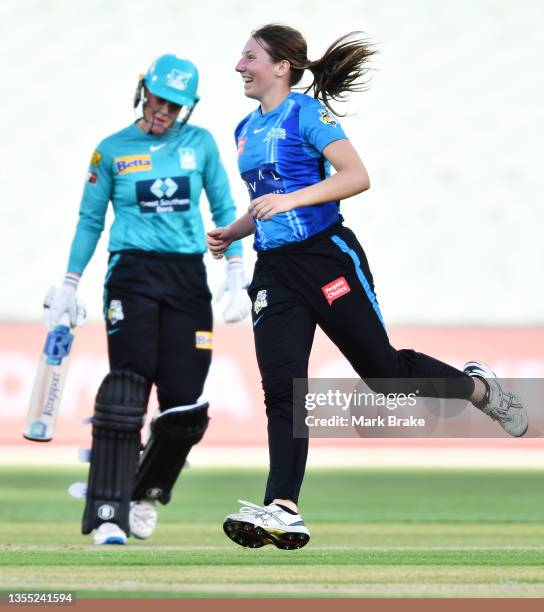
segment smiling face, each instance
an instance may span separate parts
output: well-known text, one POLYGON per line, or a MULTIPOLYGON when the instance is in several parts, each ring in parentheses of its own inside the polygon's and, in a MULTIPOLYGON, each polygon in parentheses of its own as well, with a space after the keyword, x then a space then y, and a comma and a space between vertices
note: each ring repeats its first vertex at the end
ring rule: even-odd
POLYGON ((289 63, 284 60, 280 62, 274 62, 269 54, 255 38, 251 37, 245 44, 241 59, 236 65, 235 70, 241 75, 244 82, 244 92, 247 97, 261 101, 267 97, 279 91, 289 87, 288 75, 289 69, 289 63))

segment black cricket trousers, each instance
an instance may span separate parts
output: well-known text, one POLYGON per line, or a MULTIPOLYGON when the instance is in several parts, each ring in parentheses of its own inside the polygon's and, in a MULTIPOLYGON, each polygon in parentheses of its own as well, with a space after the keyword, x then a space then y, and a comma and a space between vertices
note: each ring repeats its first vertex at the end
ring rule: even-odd
POLYGON ((156 385, 160 410, 196 403, 202 392, 211 361, 212 317, 211 300, 202 255, 167 254, 141 251, 122 251, 111 255, 104 287, 104 315, 106 321, 110 369, 126 369, 140 374, 156 385))
POLYGON ((307 378, 309 357, 317 324, 341 351, 362 379, 417 379, 421 396, 469 399, 474 389, 473 379, 462 372, 429 356, 409 349, 397 350, 391 346, 374 291, 373 279, 364 252, 352 230, 338 224, 304 241, 259 253, 252 282, 248 290, 253 305, 252 314, 256 352, 262 380, 268 424, 270 469, 264 501, 266 505, 276 498, 297 501, 304 476, 308 449, 308 439, 293 437, 293 378, 307 378), (441 379, 442 383, 437 386, 433 380, 421 386, 421 379, 441 379))

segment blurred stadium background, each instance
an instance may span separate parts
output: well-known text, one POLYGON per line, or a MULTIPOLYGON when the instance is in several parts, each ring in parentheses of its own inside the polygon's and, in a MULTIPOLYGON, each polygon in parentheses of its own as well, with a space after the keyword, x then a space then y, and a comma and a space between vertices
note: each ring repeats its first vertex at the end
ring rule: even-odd
MULTIPOLYGON (((73 447, 85 445, 91 435, 80 419, 91 412, 94 393, 108 366, 100 318, 102 281, 106 265, 106 231, 85 274, 79 292, 87 304, 91 324, 77 333, 56 441, 44 448, 21 440, 24 415, 44 335, 40 322, 42 298, 49 285, 61 282, 77 216, 78 203, 90 155, 100 139, 134 120, 130 103, 138 75, 161 53, 174 52, 194 60, 201 72, 201 100, 192 121, 211 130, 219 144, 240 211, 247 205, 247 191, 237 175, 233 128, 254 104, 243 97, 240 79, 232 69, 252 28, 271 21, 283 21, 301 29, 309 41, 309 58, 317 58, 335 38, 355 29, 363 30, 378 48, 370 89, 338 109, 349 114, 341 122, 369 168, 372 190, 343 204, 346 222, 357 231, 373 269, 378 297, 395 344, 424 350, 460 366, 468 358, 486 358, 503 377, 541 377, 544 373, 544 286, 540 280, 544 259, 541 154, 544 131, 543 87, 539 77, 544 44, 541 32, 544 6, 540 0, 461 0, 455 3, 437 3, 433 0, 341 0, 337 2, 281 1, 270 4, 229 1, 140 1, 4 0, 0 6, 0 47, 3 58, 3 230, 1 268, 4 295, 0 305, 0 461, 9 462, 76 461, 73 447)), ((235 462, 251 456, 252 465, 266 465, 264 412, 250 326, 224 327, 217 307, 215 358, 207 390, 214 411, 209 436, 193 456, 196 463, 235 462)), ((443 441, 442 453, 433 453, 433 464, 500 465, 505 445, 522 454, 524 466, 544 467, 540 442, 499 440, 463 442, 478 453, 468 456, 460 441, 443 441)), ((425 441, 398 442, 402 455, 392 453, 391 442, 342 440, 349 464, 427 463, 429 457, 425 441)), ((326 339, 319 337, 312 363, 312 376, 351 376, 351 369, 326 339)), ((328 465, 338 456, 328 443, 315 441, 311 462, 328 465)), ((207 258, 210 286, 216 291, 223 276, 223 264, 207 258)), ((249 241, 246 245, 248 273, 254 258, 249 241)))

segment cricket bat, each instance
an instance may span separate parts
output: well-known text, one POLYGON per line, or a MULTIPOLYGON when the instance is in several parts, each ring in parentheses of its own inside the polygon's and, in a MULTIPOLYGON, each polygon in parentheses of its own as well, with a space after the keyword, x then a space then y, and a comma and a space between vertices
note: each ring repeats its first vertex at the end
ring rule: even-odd
POLYGON ((44 442, 50 441, 53 437, 55 426, 60 404, 68 367, 70 353, 74 336, 71 331, 68 314, 64 314, 61 319, 59 324, 47 334, 42 356, 35 379, 31 396, 27 418, 26 426, 23 436, 28 440, 44 442))

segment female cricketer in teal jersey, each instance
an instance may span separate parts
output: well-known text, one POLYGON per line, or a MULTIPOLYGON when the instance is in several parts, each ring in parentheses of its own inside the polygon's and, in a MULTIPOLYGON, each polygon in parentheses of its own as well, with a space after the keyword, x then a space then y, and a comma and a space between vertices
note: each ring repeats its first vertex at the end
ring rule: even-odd
POLYGON ((316 325, 320 326, 346 357, 362 379, 373 379, 373 390, 400 391, 392 379, 411 379, 402 387, 418 385, 422 396, 465 398, 494 419, 511 435, 520 436, 527 431, 527 415, 516 396, 502 389, 491 371, 481 362, 469 362, 462 371, 414 350, 396 350, 389 343, 365 253, 351 230, 343 226, 339 210, 339 201, 369 189, 369 179, 364 165, 330 109, 330 100, 340 100, 346 93, 357 90, 357 81, 366 71, 367 59, 374 53, 367 44, 346 36, 333 43, 319 61, 309 61, 306 42, 299 31, 283 25, 267 25, 252 33, 235 68, 243 79, 245 95, 259 102, 259 107, 240 122, 235 131, 240 173, 247 186, 251 201, 249 212, 229 226, 208 232, 208 245, 214 257, 221 257, 235 240, 254 233, 258 257, 249 293, 253 303, 252 313, 257 357, 262 379, 268 423, 270 467, 263 508, 245 501, 241 512, 227 516, 224 523, 225 534, 242 546, 259 547, 271 543, 284 550, 304 546, 311 536, 296 508, 306 465, 308 439, 293 438, 293 417, 299 418, 304 406, 293 406, 293 378, 307 378, 308 361, 316 325), (313 74, 313 97, 291 91, 307 68, 313 74), (331 164, 337 173, 330 175, 331 164))
MULTIPOLYGON (((92 155, 64 284, 56 292, 49 306, 50 324, 54 326, 65 311, 73 315, 78 281, 92 256, 103 228, 107 207, 111 200, 115 216, 109 239, 110 260, 104 288, 104 308, 111 370, 102 383, 96 399, 86 505, 82 533, 94 532, 95 543, 125 543, 127 533, 143 539, 150 536, 156 524, 155 500, 168 503, 174 484, 192 446, 202 439, 208 424, 208 404, 200 398, 210 364, 212 343, 212 310, 203 257, 206 248, 204 228, 199 206, 202 189, 206 192, 215 224, 223 226, 235 220, 235 206, 216 144, 210 132, 187 122, 197 102, 198 71, 191 62, 173 55, 160 56, 138 83, 134 104, 143 114, 136 122, 103 140, 92 155), (151 387, 155 383, 161 412, 152 423, 151 434, 139 462, 140 433, 151 387)), ((240 242, 234 242, 226 252, 228 259, 225 287, 230 293, 230 300, 223 314, 227 322, 241 321, 249 311, 240 242)))

